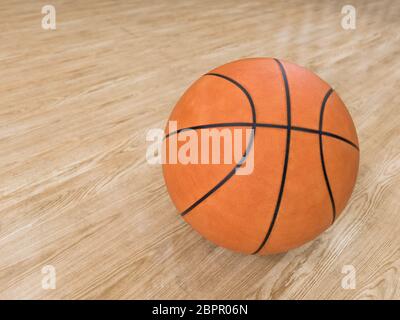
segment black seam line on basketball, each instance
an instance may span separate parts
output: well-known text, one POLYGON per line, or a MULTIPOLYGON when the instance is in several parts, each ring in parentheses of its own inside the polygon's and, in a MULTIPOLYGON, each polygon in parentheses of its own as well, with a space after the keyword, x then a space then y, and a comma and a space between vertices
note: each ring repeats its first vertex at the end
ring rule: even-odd
MULTIPOLYGON (((179 134, 181 132, 189 130, 193 130, 213 128, 232 127, 251 127, 254 125, 249 122, 233 122, 231 123, 215 123, 211 124, 194 126, 190 127, 182 128, 167 134, 164 138, 165 139, 175 134, 179 134)), ((296 126, 291 126, 292 131, 298 131, 302 132, 315 134, 319 134, 340 140, 350 145, 359 151, 359 147, 356 144, 349 140, 343 137, 333 133, 325 131, 321 131, 321 132, 317 129, 313 129, 304 127, 296 126)), ((256 123, 255 126, 258 127, 272 128, 283 129, 287 129, 286 125, 275 124, 263 123, 256 123)))
POLYGON ((252 117, 252 123, 255 124, 256 122, 256 112, 254 103, 252 98, 248 91, 239 83, 235 80, 227 76, 221 74, 215 73, 208 73, 203 76, 213 76, 222 78, 232 83, 238 87, 246 96, 249 102, 251 107, 252 117))
POLYGON ((215 123, 195 126, 183 128, 177 130, 169 133, 165 135, 164 139, 166 139, 173 135, 178 134, 181 132, 189 130, 193 130, 204 129, 213 128, 234 127, 265 127, 276 128, 285 129, 288 127, 285 125, 273 124, 261 123, 239 122, 232 122, 230 123, 215 123))
POLYGON ((252 130, 249 142, 243 155, 239 162, 235 166, 222 180, 209 191, 180 214, 182 216, 186 215, 215 192, 221 187, 235 174, 237 169, 242 166, 248 155, 252 147, 253 147, 256 128, 255 124, 256 122, 256 113, 254 103, 252 98, 248 91, 239 83, 235 80, 228 77, 224 75, 215 73, 209 73, 205 75, 219 77, 226 80, 230 82, 240 89, 244 93, 247 98, 251 108, 253 124, 252 122, 252 130))
POLYGON ((274 211, 273 216, 264 239, 257 249, 252 254, 257 254, 266 244, 271 234, 273 229, 279 212, 280 206, 282 199, 285 184, 288 165, 289 157, 290 146, 291 136, 291 101, 290 96, 289 85, 287 77, 286 72, 282 64, 278 59, 273 59, 278 63, 282 76, 284 82, 286 101, 287 123, 286 144, 285 151, 285 155, 283 168, 281 182, 278 196, 274 211))
POLYGON ((319 141, 320 155, 322 168, 325 181, 329 195, 332 208, 332 224, 335 220, 336 216, 336 208, 335 203, 330 185, 329 180, 327 173, 324 157, 323 147, 322 134, 321 134, 323 126, 323 120, 324 112, 326 105, 327 102, 333 91, 331 87, 326 94, 322 102, 320 114, 319 125, 319 141))

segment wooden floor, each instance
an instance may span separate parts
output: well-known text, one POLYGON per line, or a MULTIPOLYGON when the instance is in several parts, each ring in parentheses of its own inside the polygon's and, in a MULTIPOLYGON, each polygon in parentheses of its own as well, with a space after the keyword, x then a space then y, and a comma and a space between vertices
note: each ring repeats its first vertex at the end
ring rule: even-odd
POLYGON ((158 1, 51 1, 57 11, 57 30, 43 30, 41 9, 48 1, 1 1, 0 11, 0 298, 79 299, 169 298, 174 299, 220 298, 259 299, 400 299, 400 41, 400 1, 351 1, 357 11, 356 30, 344 30, 341 26, 341 8, 350 1, 237 1, 233 0, 158 1), (266 257, 240 255, 214 246, 196 233, 178 216, 165 188, 160 166, 151 166, 145 161, 146 133, 150 128, 163 127, 177 99, 194 80, 212 68, 235 59, 260 56, 278 57, 309 67, 334 87, 347 105, 357 126, 361 148, 361 161, 358 181, 350 202, 342 216, 335 225, 313 242, 289 253, 266 257), (57 279, 55 290, 42 289, 42 268, 47 265, 55 266, 57 279), (356 289, 342 289, 344 265, 353 265, 356 271, 356 289))

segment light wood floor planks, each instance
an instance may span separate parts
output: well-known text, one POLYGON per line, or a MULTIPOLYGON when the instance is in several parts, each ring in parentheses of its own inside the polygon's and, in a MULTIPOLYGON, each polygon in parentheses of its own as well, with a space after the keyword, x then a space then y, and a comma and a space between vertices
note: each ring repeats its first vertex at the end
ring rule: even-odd
POLYGON ((41 9, 48 1, 1 1, 0 11, 0 299, 36 298, 43 299, 149 298, 332 299, 400 299, 400 109, 400 36, 400 1, 350 1, 358 12, 356 30, 344 30, 341 26, 341 9, 348 1, 211 1, 111 1, 50 1, 57 11, 57 30, 50 31, 41 29, 41 9), (148 129, 163 126, 174 104, 191 82, 209 70, 231 60, 257 56, 279 57, 309 67, 334 87, 348 106, 358 129, 361 147, 361 160, 359 178, 351 200, 343 215, 334 226, 314 241, 287 254, 265 257, 239 255, 214 246, 202 238, 178 217, 165 189, 160 167, 147 165, 145 158, 146 145, 145 136, 148 129), (47 265, 55 266, 57 281, 55 290, 42 290, 42 268, 47 265), (356 288, 348 291, 341 287, 344 265, 354 265, 356 272, 356 288))

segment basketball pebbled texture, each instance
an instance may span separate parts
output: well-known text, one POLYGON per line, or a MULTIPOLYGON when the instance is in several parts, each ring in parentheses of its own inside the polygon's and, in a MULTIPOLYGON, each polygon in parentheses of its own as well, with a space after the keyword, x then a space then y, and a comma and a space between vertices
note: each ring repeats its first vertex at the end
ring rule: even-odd
MULTIPOLYGON (((254 171, 249 175, 235 175, 236 164, 163 164, 163 172, 168 191, 176 207, 186 221, 203 236, 218 245, 242 253, 263 255, 288 251, 313 239, 330 226, 339 216, 349 199, 357 177, 359 158, 358 139, 352 119, 340 97, 329 85, 309 70, 291 63, 271 58, 254 58, 235 61, 216 68, 196 81, 179 100, 169 119, 177 121, 179 131, 186 128, 198 130, 204 125, 220 129, 251 128, 253 137, 243 148, 243 155, 246 148, 254 148, 254 171)), ((166 143, 175 132, 167 132, 166 143)))

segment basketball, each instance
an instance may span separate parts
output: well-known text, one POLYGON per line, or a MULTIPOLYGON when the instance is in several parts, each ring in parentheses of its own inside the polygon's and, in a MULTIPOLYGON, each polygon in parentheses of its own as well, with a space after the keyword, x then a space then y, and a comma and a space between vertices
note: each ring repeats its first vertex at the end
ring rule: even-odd
POLYGON ((171 114, 168 123, 175 122, 177 127, 172 129, 167 125, 165 139, 166 160, 163 164, 163 174, 169 195, 183 219, 204 237, 219 246, 242 253, 264 255, 284 252, 302 245, 314 239, 333 224, 339 217, 350 197, 356 180, 359 162, 359 146, 356 130, 349 112, 336 91, 312 72, 298 65, 281 60, 269 58, 250 58, 227 63, 205 74, 192 84, 179 100, 171 114), (236 136, 239 148, 225 148, 222 144, 214 146, 200 136, 206 129, 224 133, 222 141, 232 143, 236 136), (179 154, 186 155, 186 161, 170 161, 172 138, 179 154), (214 150, 220 152, 223 158, 233 155, 233 161, 218 162, 212 159, 214 150), (188 141, 193 135, 192 144, 197 133, 197 147, 188 148, 188 141), (203 157, 203 150, 210 152, 209 157, 203 157), (194 153, 202 154, 202 159, 196 159, 194 153))

